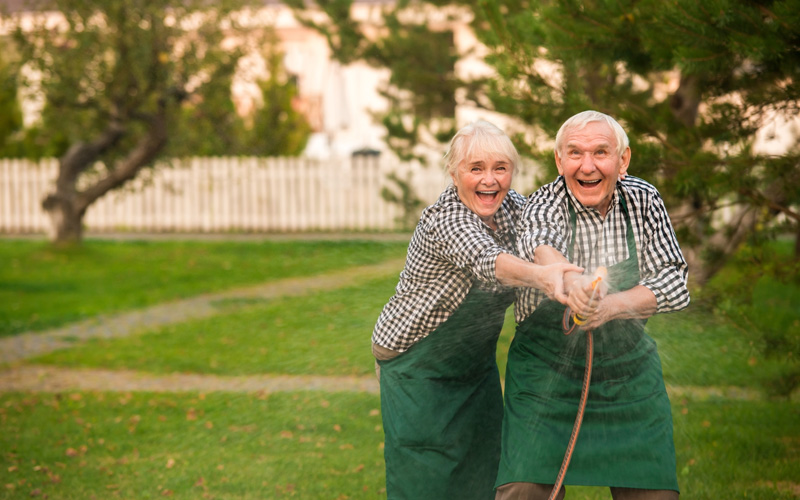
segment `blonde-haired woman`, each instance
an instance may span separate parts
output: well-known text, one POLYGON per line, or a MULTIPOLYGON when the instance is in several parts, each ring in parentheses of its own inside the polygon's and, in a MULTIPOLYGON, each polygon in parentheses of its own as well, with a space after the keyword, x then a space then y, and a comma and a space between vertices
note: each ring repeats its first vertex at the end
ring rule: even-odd
POLYGON ((409 246, 406 263, 394 295, 385 306, 372 333, 373 351, 378 363, 385 442, 387 494, 389 499, 494 499, 493 489, 499 460, 503 401, 496 359, 496 346, 506 311, 514 296, 514 287, 535 287, 564 303, 563 273, 582 269, 566 263, 542 267, 514 257, 515 226, 525 200, 510 187, 520 157, 507 135, 489 122, 478 121, 461 129, 452 139, 445 160, 452 182, 434 204, 424 209, 409 246))

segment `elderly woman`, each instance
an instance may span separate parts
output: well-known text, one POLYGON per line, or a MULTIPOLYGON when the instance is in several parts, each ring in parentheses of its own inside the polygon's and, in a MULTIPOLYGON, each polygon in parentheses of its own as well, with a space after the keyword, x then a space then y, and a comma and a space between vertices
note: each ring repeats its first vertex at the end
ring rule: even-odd
POLYGON ((380 314, 372 336, 374 354, 379 366, 388 498, 425 499, 491 499, 499 460, 503 403, 496 357, 496 345, 508 306, 513 302, 514 287, 536 287, 563 303, 563 273, 582 270, 566 262, 543 267, 516 258, 511 251, 515 245, 514 229, 525 199, 510 187, 519 156, 509 138, 496 126, 480 120, 461 129, 452 140, 445 159, 453 184, 444 190, 437 202, 424 210, 409 246, 406 263, 394 295, 380 314))

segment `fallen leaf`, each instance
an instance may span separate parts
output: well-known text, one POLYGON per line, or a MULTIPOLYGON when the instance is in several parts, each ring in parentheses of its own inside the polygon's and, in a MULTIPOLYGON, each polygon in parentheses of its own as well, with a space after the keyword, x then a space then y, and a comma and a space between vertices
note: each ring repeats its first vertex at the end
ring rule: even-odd
POLYGON ((167 459, 166 468, 170 469, 174 467, 175 463, 175 460, 172 458, 167 459))

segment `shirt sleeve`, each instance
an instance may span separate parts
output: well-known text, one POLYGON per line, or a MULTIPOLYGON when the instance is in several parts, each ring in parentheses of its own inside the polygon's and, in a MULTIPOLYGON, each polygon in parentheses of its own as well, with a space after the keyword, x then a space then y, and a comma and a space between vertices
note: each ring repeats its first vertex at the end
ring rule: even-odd
POLYGON ((639 283, 652 291, 656 297, 658 313, 677 311, 688 306, 690 299, 687 282, 688 278, 688 266, 683 256, 665 206, 661 197, 657 192, 652 192, 644 212, 644 234, 646 242, 643 254, 643 262, 640 266, 641 278, 639 283))
POLYGON ((564 198, 556 188, 556 182, 542 187, 532 194, 527 201, 518 225, 517 248, 520 258, 533 262, 536 247, 543 245, 552 247, 560 252, 566 257, 568 253, 566 236, 569 230, 564 208, 564 198))
POLYGON ((454 204, 440 214, 437 223, 430 226, 431 233, 438 255, 458 268, 466 269, 482 282, 493 283, 497 281, 495 268, 496 258, 501 253, 513 253, 498 244, 489 233, 487 228, 474 213, 470 211, 467 207, 454 204))

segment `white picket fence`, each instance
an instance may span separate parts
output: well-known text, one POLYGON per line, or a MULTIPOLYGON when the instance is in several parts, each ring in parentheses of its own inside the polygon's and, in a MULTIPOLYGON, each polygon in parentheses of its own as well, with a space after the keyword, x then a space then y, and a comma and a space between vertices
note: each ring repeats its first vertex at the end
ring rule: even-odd
MULTIPOLYGON (((397 229, 402 210, 398 205, 384 200, 380 193, 384 186, 397 191, 386 175, 393 172, 401 178, 409 180, 417 196, 427 205, 435 200, 450 180, 441 167, 425 167, 415 163, 401 163, 382 156, 345 158, 331 163, 301 158, 257 158, 253 157, 199 158, 167 162, 145 172, 122 188, 108 193, 89 208, 84 219, 86 230, 97 232, 123 231, 140 232, 296 232, 305 231, 376 231, 397 229)), ((0 233, 16 234, 49 232, 51 223, 40 205, 44 197, 53 190, 58 168, 57 159, 48 159, 37 162, 16 159, 0 160, 0 233)), ((533 167, 528 166, 519 170, 513 186, 525 194, 533 186, 533 167)))

